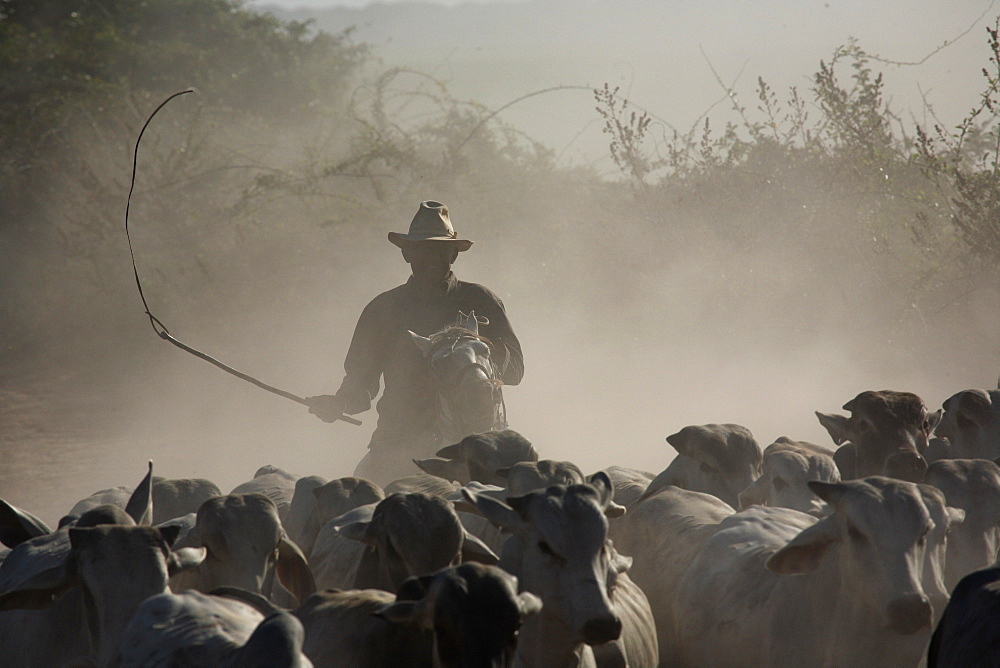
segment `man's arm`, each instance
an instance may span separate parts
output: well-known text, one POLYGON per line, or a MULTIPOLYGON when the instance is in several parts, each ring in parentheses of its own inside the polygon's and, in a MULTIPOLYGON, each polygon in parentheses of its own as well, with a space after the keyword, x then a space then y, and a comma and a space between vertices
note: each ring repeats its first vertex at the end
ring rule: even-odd
POLYGON ((334 422, 344 414, 354 414, 363 412, 369 409, 380 388, 380 379, 382 372, 382 359, 378 352, 380 348, 378 337, 380 333, 378 310, 374 300, 364 308, 357 324, 344 364, 346 374, 339 389, 335 395, 321 395, 307 398, 310 413, 327 422, 334 422))
POLYGON ((485 315, 490 321, 488 325, 481 328, 481 333, 493 343, 495 349, 491 350, 496 365, 501 371, 501 379, 505 385, 516 385, 521 381, 524 371, 523 355, 519 341, 514 333, 506 313, 504 304, 497 296, 487 289, 483 288, 485 293, 482 311, 477 310, 477 315, 485 315))
POLYGON ((367 411, 380 390, 384 346, 381 339, 384 328, 381 324, 377 300, 373 300, 363 310, 356 327, 344 364, 345 376, 335 396, 344 404, 344 413, 353 414, 367 411))

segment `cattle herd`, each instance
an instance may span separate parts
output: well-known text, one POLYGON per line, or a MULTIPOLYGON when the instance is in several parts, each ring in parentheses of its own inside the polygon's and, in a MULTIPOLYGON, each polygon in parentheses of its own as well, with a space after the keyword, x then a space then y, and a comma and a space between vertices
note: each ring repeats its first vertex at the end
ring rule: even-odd
POLYGON ((530 442, 512 429, 474 434, 415 464, 414 475, 380 486, 369 480, 295 475, 268 465, 227 494, 205 479, 164 480, 153 476, 153 465, 137 485, 98 492, 73 506, 54 531, 28 510, 0 504, 0 664, 7 666, 539 666, 1000 666, 1000 465, 1000 389, 960 391, 933 412, 912 392, 864 391, 843 407, 848 414, 816 413, 833 440, 831 448, 783 437, 762 449, 748 429, 736 424, 691 425, 666 438, 678 454, 659 475, 617 466, 587 476, 573 463, 541 459, 530 442))

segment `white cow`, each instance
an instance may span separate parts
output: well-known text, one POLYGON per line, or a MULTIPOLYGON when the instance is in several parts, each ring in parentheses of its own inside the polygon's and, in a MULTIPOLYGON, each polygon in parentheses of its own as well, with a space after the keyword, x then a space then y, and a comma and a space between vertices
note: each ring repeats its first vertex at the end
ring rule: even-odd
POLYGON ((308 558, 310 566, 319 589, 331 588, 348 589, 353 587, 358 566, 365 549, 363 544, 342 536, 338 531, 340 524, 330 521, 344 516, 341 521, 344 525, 359 519, 371 519, 375 505, 385 497, 383 490, 372 482, 360 478, 346 477, 331 481, 313 490, 317 505, 316 510, 318 522, 320 527, 308 558), (352 510, 368 506, 358 514, 346 517, 352 510))
POLYGON ((451 503, 445 499, 420 493, 401 493, 397 492, 378 502, 362 506, 328 522, 322 527, 310 560, 319 588, 377 588, 394 593, 406 578, 431 572, 466 561, 477 561, 489 564, 496 563, 497 557, 488 546, 465 529, 451 503))
POLYGON ((239 587, 265 596, 278 595, 274 582, 275 577, 299 602, 315 591, 315 583, 304 556, 296 545, 289 540, 279 519, 277 509, 271 499, 261 494, 253 493, 214 497, 202 504, 197 513, 195 526, 178 545, 185 547, 205 547, 208 556, 201 565, 174 578, 171 583, 175 591, 194 589, 207 593, 220 586, 239 587))
POLYGON ((936 435, 948 439, 947 456, 951 458, 981 458, 993 460, 1000 457, 1000 389, 987 391, 979 389, 960 391, 948 398, 943 405, 943 415, 935 430, 936 435))
POLYGON ((302 625, 293 615, 283 611, 276 611, 266 617, 253 607, 241 601, 190 591, 179 594, 166 593, 151 597, 140 605, 122 635, 117 665, 123 668, 166 668, 174 666, 193 668, 308 668, 313 665, 301 652, 304 635, 302 625))
POLYGON ((522 461, 537 461, 539 456, 529 441, 515 430, 490 431, 466 436, 458 443, 446 446, 437 452, 437 458, 415 460, 415 464, 424 471, 432 475, 464 485, 475 480, 487 484, 503 485, 503 480, 496 475, 496 471, 522 461))
POLYGON ((508 497, 507 503, 466 489, 465 495, 490 521, 514 535, 505 545, 500 565, 519 579, 522 590, 537 594, 544 604, 541 613, 526 622, 517 648, 518 666, 594 666, 595 662, 592 646, 623 640, 616 647, 623 665, 654 666, 659 660, 652 615, 644 595, 624 574, 632 560, 617 553, 607 538, 608 522, 604 514, 612 502, 613 486, 605 473, 599 471, 588 484, 551 487, 519 497, 508 497))
POLYGON ((603 469, 611 480, 614 487, 614 502, 627 507, 633 504, 647 489, 654 478, 655 474, 645 471, 619 466, 611 466, 603 469))
POLYGON ((674 601, 677 584, 703 544, 717 531, 721 522, 736 511, 714 495, 668 486, 640 502, 630 505, 626 514, 611 523, 611 536, 617 549, 632 558, 629 576, 647 596, 655 621, 661 665, 673 665, 677 642, 673 639, 674 619, 674 601))
POLYGON ((716 496, 734 508, 738 506, 738 495, 761 474, 762 450, 749 430, 743 426, 732 424, 708 424, 687 427, 667 437, 667 442, 677 450, 678 454, 668 466, 652 480, 640 499, 651 496, 664 487, 669 485, 716 496))
POLYGON ((281 521, 285 522, 287 518, 295 492, 296 483, 301 476, 293 474, 273 465, 266 465, 259 468, 255 473, 253 479, 237 485, 229 494, 249 494, 253 493, 262 494, 270 499, 274 503, 281 521))
POLYGON ((676 626, 681 666, 784 666, 817 665, 842 666, 915 666, 928 642, 935 614, 930 593, 923 588, 928 550, 943 558, 943 538, 952 515, 947 511, 942 494, 933 487, 878 477, 849 482, 809 484, 813 491, 831 506, 832 514, 822 519, 784 508, 754 507, 723 520, 719 529, 704 545, 680 581, 677 591, 676 626))
POLYGON ((814 480, 825 482, 840 482, 840 474, 831 451, 811 443, 791 440, 781 436, 764 450, 761 476, 739 494, 740 509, 745 509, 752 505, 759 505, 790 508, 818 516, 825 514, 826 510, 822 503, 809 488, 807 482, 814 480))
POLYGON ((318 500, 315 490, 327 484, 327 480, 319 476, 305 476, 296 480, 293 494, 287 516, 283 523, 289 537, 300 549, 308 560, 320 528, 318 508, 318 500))
POLYGON ((949 532, 945 576, 945 583, 949 591, 967 574, 991 565, 1000 558, 1000 466, 991 461, 982 459, 945 459, 931 463, 923 481, 940 489, 944 494, 949 506, 965 510, 965 521, 949 532))
POLYGON ((122 632, 138 605, 147 597, 168 591, 168 576, 195 566, 205 558, 205 551, 190 548, 171 551, 171 543, 176 532, 143 526, 101 525, 94 527, 67 527, 25 542, 15 549, 1 567, 0 622, 0 657, 22 666, 49 666, 89 658, 103 667, 112 661, 122 632))

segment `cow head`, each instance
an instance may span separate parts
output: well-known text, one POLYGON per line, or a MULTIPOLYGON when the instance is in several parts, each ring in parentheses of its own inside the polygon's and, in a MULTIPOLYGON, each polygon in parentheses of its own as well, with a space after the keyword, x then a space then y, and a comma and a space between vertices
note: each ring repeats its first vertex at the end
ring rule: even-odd
POLYGON ((232 494, 209 499, 199 508, 195 526, 183 541, 185 546, 204 547, 207 551, 206 559, 197 570, 181 576, 173 585, 178 589, 191 588, 206 592, 224 586, 238 587, 259 594, 270 595, 272 578, 276 575, 281 583, 300 601, 315 591, 315 584, 302 551, 285 534, 274 502, 260 493, 246 494, 232 494))
POLYGON ((619 638, 622 625, 611 598, 619 575, 630 567, 632 560, 616 553, 607 538, 608 523, 604 513, 612 501, 613 487, 607 475, 600 471, 592 477, 589 483, 566 486, 557 485, 521 496, 508 498, 507 503, 464 489, 464 494, 493 524, 513 533, 515 540, 506 543, 502 564, 505 569, 516 574, 523 589, 539 595, 544 605, 542 616, 531 623, 538 637, 536 645, 523 651, 536 657, 544 655, 546 643, 559 644, 560 640, 570 643, 602 644, 619 638))
POLYGON ((985 459, 993 460, 1000 456, 1000 390, 987 391, 975 389, 955 393, 943 403, 943 415, 936 430, 937 435, 946 438, 950 442, 950 458, 985 459))
POLYGON ((542 607, 540 598, 528 592, 518 593, 518 579, 497 567, 468 563, 429 575, 411 578, 399 589, 396 602, 383 606, 376 614, 393 622, 405 624, 434 632, 435 664, 446 668, 470 666, 512 666, 518 632, 527 616, 537 613, 542 607))
POLYGON ((466 561, 497 563, 497 556, 481 541, 465 530, 452 504, 442 498, 421 493, 407 493, 398 492, 389 495, 375 506, 370 520, 359 520, 337 527, 338 534, 362 542, 369 546, 359 566, 355 587, 360 588, 377 588, 394 592, 411 576, 428 573, 466 561))
POLYGON ((851 413, 849 417, 835 414, 816 413, 821 424, 826 428, 834 442, 841 447, 834 456, 843 479, 852 479, 875 475, 883 475, 919 483, 926 471, 926 462, 923 456, 926 451, 931 434, 941 418, 941 411, 929 412, 919 396, 906 392, 884 391, 864 391, 842 407, 851 413))

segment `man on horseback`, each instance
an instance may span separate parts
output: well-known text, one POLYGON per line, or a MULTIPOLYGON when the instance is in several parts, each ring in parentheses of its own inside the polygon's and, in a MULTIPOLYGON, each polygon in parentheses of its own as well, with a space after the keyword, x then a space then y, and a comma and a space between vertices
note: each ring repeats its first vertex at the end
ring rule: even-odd
POLYGON ((458 280, 450 269, 460 252, 468 250, 474 242, 457 237, 445 205, 434 201, 422 202, 406 234, 390 232, 387 239, 399 248, 412 273, 406 283, 377 296, 363 309, 344 363, 346 374, 337 394, 308 397, 309 412, 330 423, 345 415, 367 411, 380 390, 380 380, 384 378, 384 390, 377 404, 378 422, 368 447, 369 451, 356 468, 355 475, 383 485, 394 479, 418 472, 411 459, 432 456, 444 443, 437 425, 439 410, 438 396, 426 359, 409 332, 427 337, 455 323, 457 316, 474 312, 479 322, 478 336, 489 343, 491 364, 499 381, 507 385, 518 385, 523 375, 522 349, 509 323, 502 301, 486 287, 458 280))

